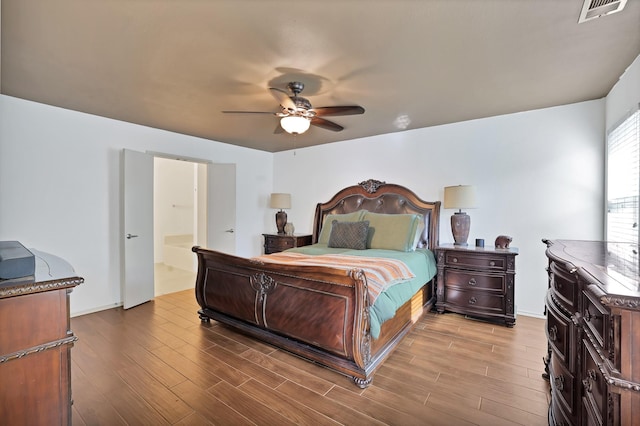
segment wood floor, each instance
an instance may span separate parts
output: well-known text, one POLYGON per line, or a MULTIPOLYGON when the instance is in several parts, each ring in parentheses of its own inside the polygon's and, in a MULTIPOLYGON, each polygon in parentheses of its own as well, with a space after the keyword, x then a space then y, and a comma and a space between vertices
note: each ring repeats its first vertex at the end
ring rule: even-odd
POLYGON ((73 318, 70 324, 79 339, 72 350, 73 425, 156 425, 247 424, 270 425, 304 424, 323 425, 469 425, 547 425, 548 385, 541 377, 546 346, 543 320, 519 315, 515 328, 508 328, 470 319, 454 314, 427 314, 377 372, 369 389, 361 390, 345 377, 239 334, 219 324, 201 325, 196 312, 198 308, 192 289, 158 297, 153 301, 127 311, 118 308, 73 318))

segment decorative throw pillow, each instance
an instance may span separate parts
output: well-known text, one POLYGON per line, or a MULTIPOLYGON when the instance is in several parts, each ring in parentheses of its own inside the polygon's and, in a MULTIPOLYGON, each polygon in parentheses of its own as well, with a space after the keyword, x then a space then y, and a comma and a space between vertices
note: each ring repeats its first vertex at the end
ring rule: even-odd
POLYGON ((361 220, 365 212, 364 210, 359 210, 351 213, 341 214, 333 214, 327 215, 324 221, 323 226, 318 239, 318 244, 328 244, 329 237, 331 232, 333 220, 337 220, 340 222, 356 222, 361 220))
POLYGON ((346 248, 358 250, 362 250, 366 249, 367 240, 369 225, 369 221, 349 222, 340 222, 333 219, 332 224, 331 232, 328 243, 328 247, 337 248, 346 248))

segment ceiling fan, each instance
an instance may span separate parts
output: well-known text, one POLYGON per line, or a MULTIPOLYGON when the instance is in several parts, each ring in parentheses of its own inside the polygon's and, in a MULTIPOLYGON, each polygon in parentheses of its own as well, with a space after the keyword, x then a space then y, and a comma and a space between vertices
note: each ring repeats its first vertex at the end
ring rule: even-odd
POLYGON ((312 125, 337 132, 345 129, 341 125, 320 117, 327 116, 334 116, 364 114, 365 108, 356 105, 313 108, 309 100, 298 95, 304 90, 304 84, 300 82, 290 82, 287 86, 293 96, 281 89, 275 88, 269 88, 270 92, 279 103, 281 110, 277 112, 251 111, 221 111, 226 113, 272 114, 280 118, 280 124, 276 129, 275 133, 279 133, 284 130, 292 134, 302 134, 312 125))

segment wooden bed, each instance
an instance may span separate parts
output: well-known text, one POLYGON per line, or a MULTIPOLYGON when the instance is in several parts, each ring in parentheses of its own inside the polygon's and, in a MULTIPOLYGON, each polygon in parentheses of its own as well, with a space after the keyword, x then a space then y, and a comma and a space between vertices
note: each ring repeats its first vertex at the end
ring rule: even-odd
MULTIPOLYGON (((274 264, 254 259, 243 258, 193 246, 198 260, 195 294, 201 308, 198 312, 201 320, 206 323, 213 319, 275 346, 348 376, 362 389, 371 383, 374 373, 407 333, 418 318, 435 304, 435 277, 425 284, 405 303, 397 310, 394 317, 381 324, 378 338, 373 338, 370 331, 371 316, 366 273, 361 269, 344 270, 325 266, 302 266, 274 264)), ((417 243, 418 247, 432 249, 437 246, 438 238, 440 202, 427 202, 420 199, 410 190, 402 186, 371 180, 340 190, 329 202, 317 204, 313 232, 313 241, 317 243, 325 218, 329 215, 344 214, 361 210, 389 214, 421 214, 425 225, 417 243)))

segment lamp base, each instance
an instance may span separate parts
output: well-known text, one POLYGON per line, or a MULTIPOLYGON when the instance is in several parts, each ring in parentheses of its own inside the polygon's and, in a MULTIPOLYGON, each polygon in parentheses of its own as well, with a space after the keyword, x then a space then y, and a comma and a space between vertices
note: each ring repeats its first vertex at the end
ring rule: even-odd
POLYGON ((454 246, 468 246, 467 241, 470 229, 470 217, 464 212, 455 212, 451 217, 451 226, 454 239, 454 246))
POLYGON ((275 214, 276 225, 277 227, 277 233, 280 234, 285 234, 285 232, 284 228, 287 222, 287 215, 285 211, 281 210, 275 214))

